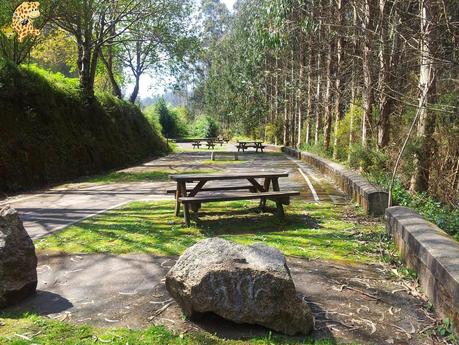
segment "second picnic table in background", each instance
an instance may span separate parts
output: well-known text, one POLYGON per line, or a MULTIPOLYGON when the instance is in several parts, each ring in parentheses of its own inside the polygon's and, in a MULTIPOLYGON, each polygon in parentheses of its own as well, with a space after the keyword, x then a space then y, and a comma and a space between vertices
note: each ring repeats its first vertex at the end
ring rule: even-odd
POLYGON ((249 148, 255 148, 256 151, 258 154, 259 150, 263 153, 265 151, 263 151, 265 147, 263 144, 263 141, 238 141, 238 143, 236 146, 236 147, 238 150, 238 152, 242 150, 244 152, 249 148))

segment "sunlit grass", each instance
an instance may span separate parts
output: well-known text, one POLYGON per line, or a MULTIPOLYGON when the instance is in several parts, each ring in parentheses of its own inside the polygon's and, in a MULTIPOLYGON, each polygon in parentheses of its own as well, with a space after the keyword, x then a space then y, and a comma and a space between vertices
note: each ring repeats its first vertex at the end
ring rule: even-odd
POLYGON ((264 344, 275 345, 281 344, 298 345, 302 344, 319 345, 330 345, 337 343, 332 340, 316 340, 270 336, 264 337, 259 337, 244 341, 228 340, 223 340, 205 333, 181 334, 175 334, 160 326, 156 326, 141 330, 122 328, 118 329, 96 328, 86 325, 76 325, 64 322, 54 321, 30 314, 10 315, 0 314, 0 345, 26 345, 36 344, 59 345, 83 345, 108 343, 115 345, 124 345, 128 344, 137 345, 216 345, 220 344, 231 345, 260 345, 264 344))
MULTIPOLYGON (((175 174, 180 173, 176 170, 149 170, 145 171, 128 171, 112 172, 107 174, 94 177, 84 181, 89 183, 106 184, 119 183, 140 182, 146 182, 144 181, 155 182, 168 181, 171 174, 175 174)), ((202 170, 184 171, 188 174, 199 173, 210 173, 215 172, 215 170, 209 169, 202 170)))
POLYGON ((188 229, 182 225, 182 219, 174 216, 174 203, 169 201, 163 202, 135 202, 121 209, 112 210, 36 242, 37 248, 41 250, 58 251, 70 253, 148 253, 158 255, 180 255, 187 248, 198 241, 208 237, 219 236, 240 243, 247 244, 262 242, 275 247, 288 255, 311 259, 345 260, 351 262, 374 262, 378 260, 379 239, 384 233, 383 224, 361 222, 364 216, 350 206, 340 206, 324 203, 319 204, 296 201, 286 209, 287 215, 284 219, 270 213, 260 213, 255 202, 232 202, 204 204, 200 214, 199 223, 193 222, 192 227, 188 229))

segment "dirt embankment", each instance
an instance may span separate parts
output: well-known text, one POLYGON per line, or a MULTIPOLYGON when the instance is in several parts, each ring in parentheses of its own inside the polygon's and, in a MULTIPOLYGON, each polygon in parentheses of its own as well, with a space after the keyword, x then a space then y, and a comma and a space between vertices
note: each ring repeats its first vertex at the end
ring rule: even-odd
POLYGON ((0 199, 3 195, 40 187, 136 163, 149 157, 160 155, 167 151, 167 146, 161 137, 153 130, 137 107, 107 95, 100 95, 95 102, 89 105, 82 101, 75 81, 63 78, 52 80, 34 69, 20 68, 8 65, 0 65, 0 199))

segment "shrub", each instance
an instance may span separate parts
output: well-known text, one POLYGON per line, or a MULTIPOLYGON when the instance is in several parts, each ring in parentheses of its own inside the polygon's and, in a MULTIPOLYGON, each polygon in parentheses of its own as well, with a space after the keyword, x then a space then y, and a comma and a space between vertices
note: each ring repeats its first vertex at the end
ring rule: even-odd
MULTIPOLYGON (((459 240, 459 209, 447 207, 434 198, 424 193, 411 193, 405 188, 399 179, 396 179, 392 190, 393 204, 412 208, 413 209, 425 218, 435 224, 442 229, 459 240)), ((382 186, 388 189, 390 184, 391 175, 379 173, 380 174, 371 174, 367 176, 371 182, 382 186)))
POLYGON ((205 115, 201 115, 201 116, 197 118, 193 125, 193 135, 196 136, 204 138, 210 138, 217 137, 218 135, 219 129, 217 124, 214 119, 209 116, 205 115))
POLYGON ((186 110, 179 108, 172 108, 168 106, 163 98, 160 98, 153 106, 147 107, 144 111, 146 117, 152 126, 160 131, 164 137, 171 138, 177 138, 186 136, 188 134, 187 125, 186 110))
POLYGON ((383 152, 370 148, 365 148, 360 145, 353 145, 351 148, 351 158, 349 162, 350 167, 356 169, 360 168, 366 173, 376 175, 381 173, 387 171, 387 165, 388 159, 387 155, 383 152))

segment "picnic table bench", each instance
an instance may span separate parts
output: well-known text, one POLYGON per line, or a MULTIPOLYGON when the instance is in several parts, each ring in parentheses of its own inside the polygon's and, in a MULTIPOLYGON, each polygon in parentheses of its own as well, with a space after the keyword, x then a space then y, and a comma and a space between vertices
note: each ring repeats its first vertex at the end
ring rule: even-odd
POLYGON ((192 139, 192 147, 194 148, 198 148, 198 150, 201 146, 206 145, 208 149, 214 149, 215 147, 215 139, 211 138, 207 138, 205 139, 192 139), (202 144, 202 142, 205 142, 205 144, 202 144))
POLYGON ((245 154, 245 151, 249 148, 255 148, 255 149, 258 154, 259 150, 263 153, 264 151, 265 146, 264 146, 262 141, 239 141, 236 147, 238 150, 238 152, 242 150, 245 154))
POLYGON ((202 203, 222 201, 249 200, 259 199, 261 208, 266 205, 266 200, 270 200, 276 202, 277 211, 280 216, 284 215, 283 205, 288 205, 290 202, 290 197, 297 196, 301 193, 294 191, 280 192, 279 178, 284 177, 288 177, 288 173, 270 172, 260 172, 252 173, 228 174, 191 174, 171 175, 170 178, 178 184, 175 190, 167 190, 175 194, 176 202, 175 212, 176 216, 180 215, 181 204, 183 204, 184 210, 184 218, 186 226, 190 227, 190 207, 197 215, 202 203), (227 186, 203 187, 210 181, 234 181, 236 180, 248 180, 248 184, 233 186, 227 186), (194 183, 194 187, 187 187, 187 183, 194 183), (238 190, 248 190, 251 192, 233 192, 238 190), (258 183, 258 179, 264 179, 263 184, 258 183), (207 192, 207 195, 196 195, 202 192, 207 192), (272 185, 272 191, 269 190, 272 185), (228 191, 234 191, 229 194, 228 191), (215 192, 210 194, 208 192, 215 192))

